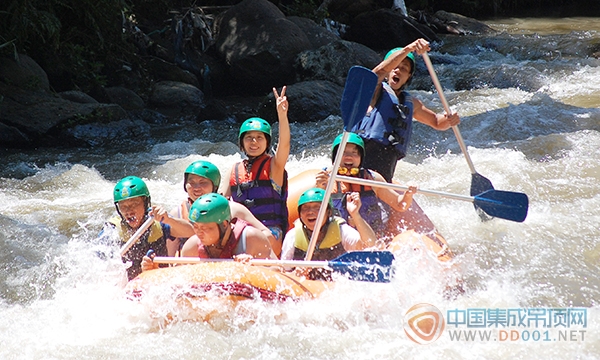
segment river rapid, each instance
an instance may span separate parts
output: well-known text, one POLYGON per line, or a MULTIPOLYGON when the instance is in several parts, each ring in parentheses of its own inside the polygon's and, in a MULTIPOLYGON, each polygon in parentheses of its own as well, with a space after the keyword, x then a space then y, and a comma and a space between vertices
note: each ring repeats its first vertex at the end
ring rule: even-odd
MULTIPOLYGON (((236 145, 238 124, 209 122, 158 129, 153 141, 115 144, 110 148, 2 152, 0 162, 0 359, 61 359, 114 358, 172 359, 189 358, 237 359, 415 359, 600 358, 600 242, 600 60, 589 56, 589 48, 600 45, 600 18, 565 18, 561 19, 505 19, 487 22, 502 33, 492 36, 445 37, 430 54, 450 106, 462 116, 459 127, 477 172, 490 179, 496 189, 527 193, 530 201, 529 214, 523 224, 500 219, 482 222, 470 202, 416 194, 418 202, 457 255, 452 264, 464 278, 465 295, 444 297, 443 267, 424 254, 401 253, 395 266, 396 276, 390 284, 358 283, 341 279, 335 289, 316 300, 276 304, 246 301, 230 313, 216 316, 209 322, 164 322, 165 304, 137 303, 124 298, 125 271, 115 249, 105 248, 94 241, 105 220, 114 214, 111 189, 122 176, 137 175, 147 180, 153 203, 171 208, 183 201, 183 171, 193 160, 204 159, 214 162, 225 176, 233 163, 242 159, 236 145), (520 339, 503 338, 500 328, 458 324, 446 315, 489 309, 533 309, 549 313, 566 307, 584 315, 586 324, 515 327, 520 339), (426 346, 411 341, 404 332, 404 313, 419 302, 435 305, 447 319, 446 330, 438 340, 426 346), (450 330, 493 330, 491 339, 457 340, 450 330), (564 339, 557 332, 575 329, 564 339), (98 251, 115 255, 98 257, 98 251)), ((471 172, 451 130, 441 133, 416 123, 410 155, 398 164, 394 180, 424 189, 469 195, 471 172)), ((342 127, 341 118, 331 117, 317 124, 292 124, 292 152, 287 168, 290 176, 330 164, 329 146, 342 127)), ((443 110, 421 59, 410 91, 431 109, 443 110)))

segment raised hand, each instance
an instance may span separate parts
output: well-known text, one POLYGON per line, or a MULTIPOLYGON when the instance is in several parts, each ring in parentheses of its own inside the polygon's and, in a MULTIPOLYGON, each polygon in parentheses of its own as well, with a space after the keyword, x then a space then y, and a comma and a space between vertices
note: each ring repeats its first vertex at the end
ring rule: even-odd
POLYGON ((279 95, 276 88, 273 88, 273 93, 275 97, 276 101, 276 107, 278 114, 287 114, 288 108, 288 101, 286 95, 285 97, 286 87, 284 85, 281 91, 281 95, 279 95))

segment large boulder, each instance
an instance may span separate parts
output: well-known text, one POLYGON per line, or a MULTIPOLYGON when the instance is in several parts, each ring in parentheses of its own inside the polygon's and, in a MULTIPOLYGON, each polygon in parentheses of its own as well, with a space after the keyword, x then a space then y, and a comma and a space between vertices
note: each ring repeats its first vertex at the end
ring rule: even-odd
POLYGON ((15 86, 21 89, 29 91, 38 91, 49 92, 49 82, 46 72, 32 59, 28 55, 18 54, 16 58, 0 57, 0 81, 12 86, 15 86))
POLYGON ((144 108, 144 102, 139 95, 138 95, 133 91, 123 87, 117 86, 115 87, 108 87, 105 89, 111 103, 117 104, 126 110, 140 110, 144 108))
POLYGON ((419 38, 423 38, 429 41, 438 41, 439 39, 435 33, 426 25, 420 24, 413 19, 402 15, 399 11, 395 11, 387 9, 379 9, 379 10, 363 13, 357 16, 350 24, 350 28, 347 33, 346 39, 360 43, 375 50, 388 50, 400 46, 404 46, 419 38))
MULTIPOLYGON (((287 87, 286 93, 289 103, 288 118, 290 122, 298 122, 300 123, 321 121, 331 115, 341 115, 340 104, 343 91, 343 86, 324 80, 315 80, 296 83, 287 87)), ((265 99, 259 108, 259 116, 272 123, 277 121, 277 113, 275 107, 275 100, 272 92, 265 99)))
POLYGON ((315 80, 327 80, 336 83, 337 85, 344 86, 346 77, 349 70, 352 66, 357 65, 366 67, 370 69, 374 68, 382 59, 376 52, 363 45, 348 41, 340 40, 328 44, 318 49, 305 51, 298 55, 295 66, 300 81, 315 80))
POLYGON ((218 36, 216 42, 217 51, 230 67, 230 73, 240 93, 263 95, 275 86, 281 86, 291 82, 294 78, 293 65, 296 55, 302 51, 309 49, 311 45, 305 33, 295 24, 286 18, 284 14, 273 4, 266 0, 245 0, 223 13, 218 23, 218 36))
POLYGON ((434 18, 438 19, 442 23, 449 27, 456 29, 460 34, 490 34, 498 32, 486 24, 482 22, 472 18, 466 17, 462 15, 444 11, 440 10, 434 14, 434 18))
POLYGON ((311 45, 311 49, 316 49, 323 46, 340 39, 339 36, 319 25, 312 20, 307 18, 295 16, 288 16, 287 19, 297 25, 306 35, 311 45))
POLYGON ((167 116, 175 118, 182 117, 191 116, 195 117, 200 110, 204 105, 204 95, 201 90, 189 84, 171 81, 162 81, 155 84, 149 99, 149 104, 151 108, 167 116))

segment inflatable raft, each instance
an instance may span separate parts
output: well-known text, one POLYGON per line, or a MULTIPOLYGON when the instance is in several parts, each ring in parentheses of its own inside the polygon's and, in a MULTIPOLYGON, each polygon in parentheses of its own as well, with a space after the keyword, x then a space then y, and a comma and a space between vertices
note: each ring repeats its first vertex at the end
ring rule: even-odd
MULTIPOLYGON (((293 301, 314 298, 336 285, 331 282, 310 280, 274 270, 264 266, 254 266, 231 261, 207 261, 199 264, 178 266, 158 269, 144 272, 127 284, 126 289, 129 298, 141 300, 150 292, 161 292, 171 299, 177 299, 177 306, 187 309, 188 319, 205 320, 211 315, 205 311, 200 311, 207 300, 214 301, 236 303, 241 300, 258 299, 269 302, 293 301)), ((424 247, 435 255, 439 261, 448 261, 453 257, 445 239, 438 233, 433 224, 414 200, 411 208, 405 212, 392 212, 388 225, 389 237, 385 242, 387 250, 394 252, 406 250, 408 246, 415 249, 424 247)), ((289 180, 289 194, 288 203, 290 224, 298 217, 297 202, 300 195, 306 190, 314 186, 314 176, 317 170, 307 170, 289 180)))
POLYGON ((313 298, 332 285, 326 282, 309 280, 295 276, 290 273, 283 273, 266 267, 248 265, 232 261, 208 261, 198 264, 161 268, 144 272, 127 284, 126 291, 129 297, 133 299, 142 299, 151 288, 166 288, 175 290, 178 296, 184 296, 189 298, 204 299, 215 297, 225 297, 231 300, 258 299, 273 302, 313 298))

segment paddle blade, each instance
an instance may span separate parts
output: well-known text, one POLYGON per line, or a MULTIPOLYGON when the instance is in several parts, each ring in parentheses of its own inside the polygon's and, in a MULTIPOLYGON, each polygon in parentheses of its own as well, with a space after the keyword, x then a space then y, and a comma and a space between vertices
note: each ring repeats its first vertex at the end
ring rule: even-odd
POLYGON ((347 276, 351 280, 371 282, 390 282, 392 274, 392 264, 394 260, 393 254, 388 251, 356 251, 343 254, 327 264, 336 272, 347 276))
MULTIPOLYGON (((475 196, 479 194, 483 193, 489 190, 493 190, 494 188, 490 180, 476 172, 472 174, 472 179, 470 193, 471 196, 475 196)), ((478 205, 474 204, 476 210, 482 221, 487 221, 492 219, 492 217, 488 216, 483 209, 481 209, 478 205)))
POLYGON ((523 222, 527 216, 528 208, 528 196, 523 193, 493 190, 488 190, 474 197, 474 204, 478 206, 490 216, 497 217, 518 222, 523 222))
POLYGON ((342 118, 344 122, 344 130, 349 131, 359 121, 364 117, 373 96, 378 80, 377 75, 367 68, 359 66, 353 66, 348 73, 342 98, 340 107, 341 107, 342 118))

